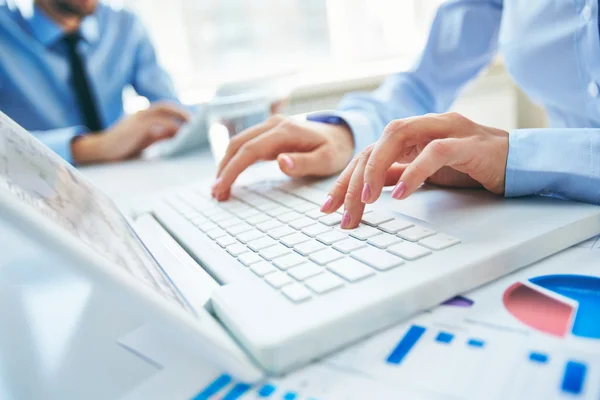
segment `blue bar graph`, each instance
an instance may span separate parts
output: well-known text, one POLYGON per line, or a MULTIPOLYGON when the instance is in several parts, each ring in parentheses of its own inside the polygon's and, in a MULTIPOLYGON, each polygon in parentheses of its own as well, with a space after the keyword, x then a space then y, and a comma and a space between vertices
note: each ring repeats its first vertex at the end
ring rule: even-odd
POLYGON ((223 398, 223 400, 237 400, 249 390, 250 390, 251 386, 251 385, 244 383, 237 383, 223 398))
POLYGON ((529 355, 529 360, 539 364, 545 364, 548 362, 549 358, 547 354, 542 353, 533 351, 529 355))
POLYGON ((232 380, 231 376, 224 374, 220 376, 194 397, 193 400, 204 400, 208 399, 220 391, 229 384, 232 380))
POLYGON ((442 332, 439 332, 435 339, 437 342, 442 343, 448 344, 451 343, 454 338, 454 335, 450 333, 441 331, 442 332))
POLYGON ((296 400, 297 398, 297 394, 294 392, 288 392, 283 396, 283 400, 296 400))
POLYGON ((482 348, 485 346, 485 342, 483 340, 477 339, 470 339, 466 342, 469 347, 482 348))
POLYGON ((584 383, 587 370, 587 366, 583 363, 575 361, 568 361, 566 365, 562 383, 561 387, 564 392, 572 394, 580 394, 582 391, 584 383))
POLYGON ((258 392, 258 396, 262 398, 266 398, 270 396, 275 392, 276 388, 274 385, 270 384, 266 384, 262 386, 262 387, 258 392))
POLYGON ((426 330, 423 326, 412 325, 408 331, 400 341, 393 351, 388 357, 386 361, 391 364, 399 365, 418 341, 426 330))

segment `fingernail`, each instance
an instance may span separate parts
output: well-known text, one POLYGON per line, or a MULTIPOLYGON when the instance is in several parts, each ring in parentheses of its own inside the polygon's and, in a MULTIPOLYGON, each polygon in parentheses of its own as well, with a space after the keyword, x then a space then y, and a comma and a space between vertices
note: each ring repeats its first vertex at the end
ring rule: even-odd
POLYGON ((349 212, 348 211, 344 211, 341 223, 341 227, 344 228, 345 228, 349 225, 351 221, 351 217, 349 212))
POLYGON ((392 198, 396 199, 400 199, 404 194, 406 189, 406 186, 404 182, 399 182, 392 192, 392 198))
POLYGON ((332 206, 333 200, 332 196, 327 196, 327 197, 320 210, 321 212, 325 212, 326 211, 332 206))
POLYGON ((361 198, 361 201, 364 203, 368 201, 370 199, 371 195, 371 190, 369 184, 365 183, 363 187, 361 198))
POLYGON ((284 154, 279 157, 282 159, 289 169, 293 169, 295 165, 293 160, 292 160, 290 156, 284 154))
POLYGON ((211 186, 212 191, 213 190, 222 182, 222 178, 218 178, 218 180, 217 178, 211 186))

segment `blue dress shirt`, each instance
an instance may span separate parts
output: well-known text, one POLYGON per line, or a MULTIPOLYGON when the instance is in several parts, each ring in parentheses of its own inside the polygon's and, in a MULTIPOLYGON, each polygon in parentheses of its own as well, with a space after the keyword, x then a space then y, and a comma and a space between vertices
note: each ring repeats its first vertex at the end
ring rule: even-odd
POLYGON ((484 68, 498 51, 502 53, 508 70, 518 84, 534 99, 545 106, 552 128, 510 131, 505 191, 506 196, 543 194, 600 204, 600 40, 598 25, 598 2, 593 0, 451 0, 441 6, 434 21, 427 44, 420 58, 410 70, 390 77, 374 93, 358 93, 349 95, 341 102, 337 116, 343 118, 353 131, 357 151, 377 140, 385 127, 391 120, 433 112, 445 112, 465 84, 484 68))
MULTIPOLYGON (((0 109, 22 126, 30 131, 44 143, 68 161, 72 161, 70 145, 73 138, 88 131, 85 126, 69 82, 69 61, 62 38, 61 28, 31 2, 0 0, 0 109)), ((148 98, 151 102, 159 100, 177 101, 173 84, 167 73, 159 66, 154 49, 145 30, 139 20, 130 12, 100 4, 95 14, 84 19, 81 26, 82 40, 79 44, 79 50, 85 62, 91 86, 97 99, 98 111, 102 120, 107 127, 118 121, 124 114, 122 97, 124 88, 131 85, 137 93, 148 98)))

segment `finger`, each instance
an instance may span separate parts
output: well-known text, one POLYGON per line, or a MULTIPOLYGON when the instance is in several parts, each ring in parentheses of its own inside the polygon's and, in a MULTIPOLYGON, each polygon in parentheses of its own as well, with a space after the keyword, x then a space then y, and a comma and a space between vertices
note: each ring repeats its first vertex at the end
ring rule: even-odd
POLYGON ((235 181, 240 174, 251 165, 260 160, 269 160, 273 159, 282 152, 291 151, 310 151, 316 146, 315 135, 305 131, 303 135, 298 135, 298 131, 286 129, 281 129, 277 127, 276 128, 245 143, 235 154, 227 165, 223 169, 219 178, 212 187, 213 194, 216 194, 229 191, 235 181))
POLYGON ((178 119, 183 122, 189 121, 191 117, 190 113, 183 107, 177 104, 173 103, 157 103, 151 106, 148 110, 149 111, 163 117, 173 118, 178 119))
POLYGON ((358 161, 358 156, 352 159, 348 165, 340 175, 334 184, 320 210, 325 213, 332 213, 338 210, 344 202, 345 195, 351 178, 358 161))
POLYGON ((376 144, 365 168, 365 196, 362 200, 366 203, 374 203, 380 195, 385 182, 386 172, 393 163, 402 159, 408 149, 424 144, 436 139, 459 135, 466 130, 466 124, 471 122, 457 113, 439 114, 434 114, 394 121, 387 125, 381 138, 376 144))
POLYGON ((400 178, 408 165, 409 164, 403 164, 395 163, 390 167, 386 173, 386 176, 384 186, 393 186, 397 184, 400 178))
POLYGON ((279 154, 277 158, 279 166, 282 172, 291 177, 318 176, 328 176, 334 174, 336 171, 333 164, 333 157, 329 148, 325 144, 310 152, 300 152, 279 154))
POLYGON ((466 162, 466 157, 473 148, 468 146, 464 140, 453 138, 445 139, 435 140, 428 144, 421 153, 417 156, 413 162, 408 165, 402 175, 398 184, 392 192, 392 197, 398 199, 404 199, 414 192, 419 186, 438 171, 445 166, 459 165, 466 162))
POLYGON ((279 116, 273 116, 267 120, 267 121, 245 130, 232 138, 229 143, 227 150, 220 163, 217 173, 217 178, 220 177, 223 170, 228 164, 232 158, 243 145, 249 141, 271 130, 276 126, 283 121, 283 117, 279 116))
POLYGON ((344 213, 342 219, 341 227, 345 229, 351 229, 357 227, 361 220, 364 211, 365 205, 361 200, 361 196, 364 184, 364 171, 370 152, 368 153, 363 152, 360 157, 350 179, 344 200, 344 213))

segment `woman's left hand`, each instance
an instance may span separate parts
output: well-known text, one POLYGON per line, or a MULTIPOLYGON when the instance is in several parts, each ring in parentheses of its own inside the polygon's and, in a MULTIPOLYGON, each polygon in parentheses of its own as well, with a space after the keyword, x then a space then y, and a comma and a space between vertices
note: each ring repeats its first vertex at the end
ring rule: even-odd
POLYGON ((383 187, 396 184, 392 194, 393 198, 401 200, 411 195, 425 181, 438 185, 454 187, 483 187, 493 193, 500 195, 504 194, 506 165, 508 154, 508 133, 503 130, 480 125, 459 114, 447 113, 392 121, 386 128, 378 141, 364 150, 353 159, 339 177, 322 208, 323 212, 330 213, 335 211, 343 204, 345 210, 342 221, 342 228, 355 228, 361 220, 365 205, 375 202, 381 194, 383 187))

